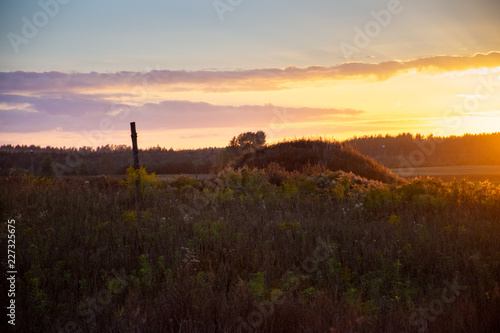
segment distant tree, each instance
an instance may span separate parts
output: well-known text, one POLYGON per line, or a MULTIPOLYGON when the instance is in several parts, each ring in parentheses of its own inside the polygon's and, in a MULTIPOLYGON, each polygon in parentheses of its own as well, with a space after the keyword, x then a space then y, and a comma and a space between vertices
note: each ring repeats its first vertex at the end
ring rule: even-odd
POLYGON ((256 152, 254 151, 261 149, 265 145, 266 141, 266 135, 262 130, 257 132, 248 132, 242 133, 236 137, 232 138, 229 143, 228 150, 232 152, 237 156, 242 155, 249 153, 256 152))
POLYGON ((41 168, 41 175, 47 177, 53 177, 55 174, 54 170, 52 157, 50 155, 46 157, 45 158, 42 163, 41 168))
POLYGON ((257 132, 248 132, 242 133, 236 137, 234 137, 230 140, 229 144, 223 152, 219 156, 217 165, 222 168, 228 165, 233 165, 237 163, 239 159, 247 155, 262 149, 266 142, 266 135, 262 130, 257 132))

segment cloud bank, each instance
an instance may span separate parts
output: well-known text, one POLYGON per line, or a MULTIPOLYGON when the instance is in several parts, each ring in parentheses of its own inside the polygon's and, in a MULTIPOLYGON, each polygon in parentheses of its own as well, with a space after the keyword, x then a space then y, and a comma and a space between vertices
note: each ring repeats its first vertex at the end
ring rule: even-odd
POLYGON ((131 105, 116 103, 106 100, 98 100, 81 97, 38 97, 8 94, 0 94, 0 132, 27 133, 57 129, 70 132, 77 132, 97 129, 102 122, 109 123, 109 129, 120 128, 127 128, 127 123, 131 121, 140 122, 143 130, 222 128, 244 126, 269 128, 280 123, 307 122, 319 122, 326 118, 333 119, 349 119, 361 115, 365 111, 349 109, 293 107, 281 107, 270 104, 262 105, 247 105, 241 106, 217 105, 201 102, 179 101, 164 101, 157 103, 147 103, 140 105, 131 105))
POLYGON ((396 124, 367 122, 375 116, 362 106, 357 109, 338 107, 314 108, 295 103, 293 107, 251 102, 246 105, 227 105, 186 100, 185 94, 177 100, 163 98, 165 92, 181 91, 213 93, 236 92, 261 92, 329 85, 336 80, 350 84, 350 80, 382 81, 412 71, 434 75, 450 72, 500 67, 500 51, 468 56, 434 56, 405 61, 391 61, 374 64, 357 62, 346 63, 331 67, 312 66, 301 68, 291 66, 283 69, 265 69, 222 71, 167 71, 100 73, 26 72, 0 72, 0 133, 18 133, 20 138, 36 133, 61 133, 65 135, 102 131, 112 135, 118 131, 126 131, 131 121, 140 122, 141 130, 158 133, 160 138, 164 133, 174 132, 183 140, 197 140, 210 139, 227 130, 228 138, 237 129, 249 130, 260 129, 275 133, 277 137, 292 136, 298 133, 316 133, 365 132, 370 130, 387 131, 397 128, 396 124))
POLYGON ((25 72, 21 71, 11 72, 0 72, 0 93, 28 92, 75 91, 110 89, 160 89, 164 91, 193 91, 216 92, 251 91, 271 91, 289 89, 303 83, 314 81, 364 79, 382 81, 410 71, 416 71, 422 73, 437 74, 454 71, 463 71, 472 69, 500 67, 500 52, 491 52, 486 54, 478 54, 470 56, 440 56, 424 57, 412 60, 402 61, 393 60, 374 64, 370 63, 356 62, 343 63, 333 67, 311 66, 303 68, 292 66, 282 69, 273 68, 265 69, 221 71, 184 71, 154 70, 146 73, 134 72, 101 73, 25 72))

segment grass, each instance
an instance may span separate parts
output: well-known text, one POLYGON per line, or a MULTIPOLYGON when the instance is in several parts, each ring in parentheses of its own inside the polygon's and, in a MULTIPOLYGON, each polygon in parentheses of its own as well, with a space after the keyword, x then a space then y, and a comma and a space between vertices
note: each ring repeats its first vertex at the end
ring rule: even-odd
POLYGON ((2 220, 16 219, 18 290, 16 297, 19 330, 32 332, 125 331, 162 332, 350 332, 443 332, 447 331, 494 332, 500 328, 500 187, 487 183, 475 184, 464 180, 447 183, 434 179, 417 179, 389 185, 342 172, 326 172, 308 175, 280 170, 280 181, 275 183, 276 172, 245 169, 237 171, 227 169, 211 179, 198 180, 185 176, 162 180, 141 173, 141 192, 134 192, 135 176, 132 171, 126 180, 106 178, 90 179, 5 178, 1 180, 0 209, 2 220))
POLYGON ((428 176, 441 179, 444 181, 449 181, 466 179, 470 181, 478 182, 485 181, 489 181, 496 185, 500 185, 500 165, 462 165, 458 166, 450 166, 428 167, 416 167, 411 169, 403 168, 399 168, 391 169, 394 173, 404 177, 428 176))

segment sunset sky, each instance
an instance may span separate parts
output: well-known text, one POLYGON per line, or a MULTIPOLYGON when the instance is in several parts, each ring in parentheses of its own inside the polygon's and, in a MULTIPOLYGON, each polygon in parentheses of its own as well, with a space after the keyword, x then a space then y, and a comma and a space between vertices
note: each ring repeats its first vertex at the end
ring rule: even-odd
POLYGON ((265 130, 269 140, 307 136, 323 136, 341 140, 356 136, 404 132, 443 135, 500 131, 500 2, 496 0, 387 0, 319 0, 315 1, 293 0, 161 0, 135 1, 127 0, 4 0, 0 4, 0 144, 28 144, 59 146, 97 146, 107 144, 130 144, 130 121, 137 122, 140 147, 159 146, 178 148, 225 146, 232 137, 246 131, 265 130))

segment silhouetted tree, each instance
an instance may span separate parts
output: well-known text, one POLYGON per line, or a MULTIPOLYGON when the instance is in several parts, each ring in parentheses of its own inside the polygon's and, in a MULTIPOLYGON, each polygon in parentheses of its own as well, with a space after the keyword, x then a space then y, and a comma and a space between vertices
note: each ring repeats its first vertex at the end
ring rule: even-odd
POLYGON ((254 152, 260 149, 265 145, 266 139, 266 135, 262 130, 257 132, 249 132, 241 133, 238 137, 234 137, 230 140, 229 144, 228 149, 231 152, 236 156, 254 152))
POLYGON ((263 148, 266 142, 266 135, 262 130, 257 132, 248 132, 242 133, 236 137, 233 137, 230 141, 228 146, 224 152, 219 156, 219 165, 224 166, 229 164, 233 164, 243 157, 247 155, 251 154, 263 148))

